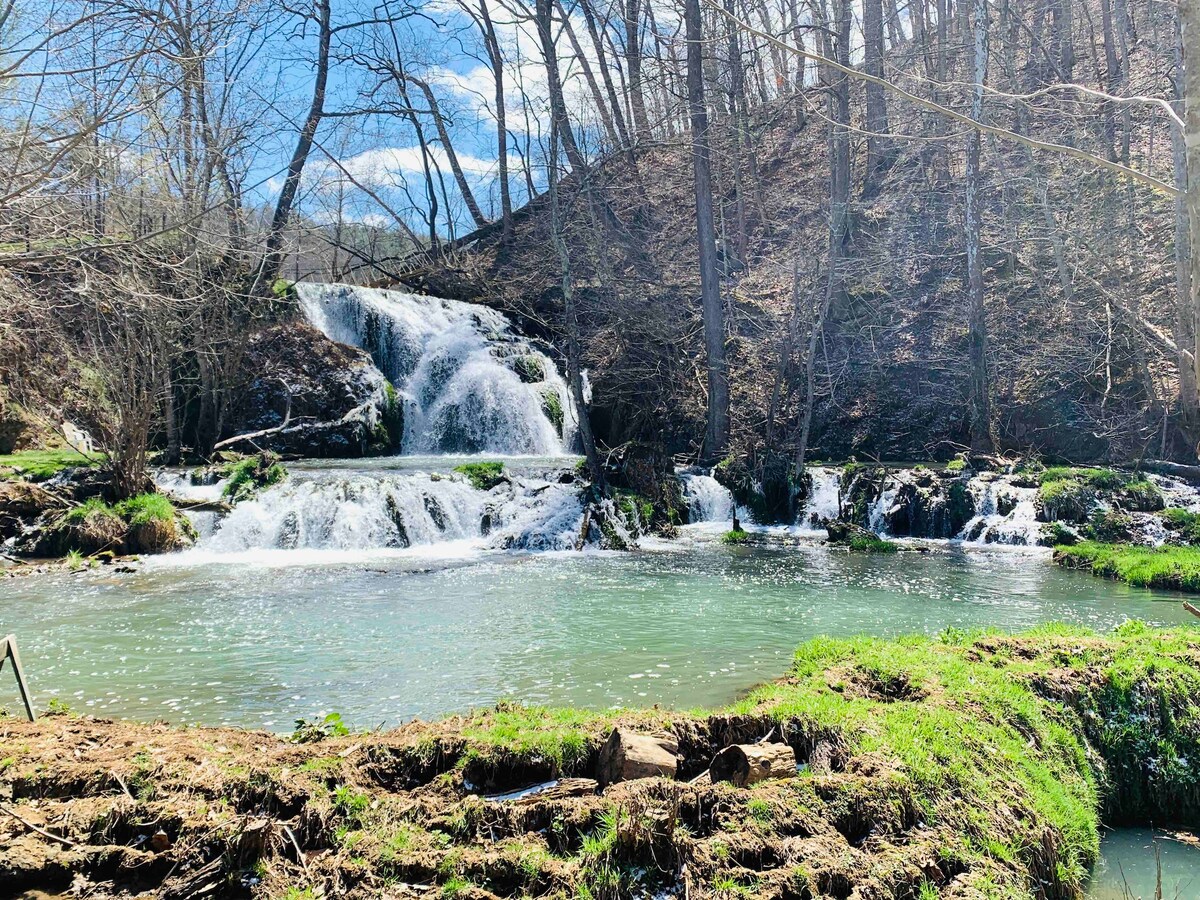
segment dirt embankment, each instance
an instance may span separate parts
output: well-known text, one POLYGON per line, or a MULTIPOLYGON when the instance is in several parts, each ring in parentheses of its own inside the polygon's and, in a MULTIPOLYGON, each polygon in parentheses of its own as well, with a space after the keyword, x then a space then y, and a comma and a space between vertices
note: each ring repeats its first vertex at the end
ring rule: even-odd
POLYGON ((609 898, 660 894, 683 897, 868 898, 1076 897, 1097 848, 1099 820, 1200 823, 1200 782, 1185 762, 1200 749, 1200 631, 1152 631, 1133 625, 1106 639, 1068 628, 1044 630, 1020 637, 947 635, 942 640, 826 640, 803 644, 788 680, 762 688, 732 709, 708 716, 651 711, 614 715, 503 706, 483 713, 383 733, 322 736, 319 726, 290 738, 237 730, 138 725, 56 715, 34 724, 0 719, 0 895, 74 890, 83 896, 224 897, 556 897, 609 898), (639 778, 599 787, 602 746, 615 726, 663 736, 677 767, 674 777, 639 778), (708 765, 723 747, 764 741, 791 746, 799 767, 746 788, 710 781, 708 765), (518 791, 555 781, 538 793, 518 791))

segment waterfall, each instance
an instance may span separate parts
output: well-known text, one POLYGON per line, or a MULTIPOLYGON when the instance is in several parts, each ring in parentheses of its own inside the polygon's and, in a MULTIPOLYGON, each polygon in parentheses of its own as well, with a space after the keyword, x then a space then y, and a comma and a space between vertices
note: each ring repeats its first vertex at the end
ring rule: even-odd
POLYGON ((824 520, 836 520, 840 513, 840 489, 841 473, 840 469, 819 466, 806 469, 810 479, 810 490, 803 509, 801 524, 819 527, 824 520))
POLYGON ((293 473, 288 480, 236 505, 197 545, 194 552, 210 555, 244 554, 251 551, 282 550, 358 551, 405 548, 464 542, 469 549, 557 550, 574 548, 584 511, 577 486, 532 476, 512 476, 489 491, 477 490, 463 475, 420 472, 389 474, 336 471, 329 473, 293 473))
POLYGON ((900 485, 894 481, 885 486, 868 510, 868 528, 877 535, 887 535, 888 517, 894 512, 895 502, 900 490, 900 485))
POLYGON ((567 385, 551 359, 530 340, 517 334, 503 313, 479 305, 405 293, 344 285, 297 283, 301 309, 310 323, 334 340, 366 349, 404 400, 403 454, 513 454, 558 455, 574 448, 577 418, 567 385))
POLYGON ((692 472, 684 472, 679 474, 684 499, 689 506, 689 520, 692 524, 705 522, 728 523, 732 522, 735 505, 733 494, 710 475, 692 472))
POLYGON ((985 480, 977 476, 968 483, 968 490, 974 501, 975 514, 964 526, 957 537, 967 542, 1035 546, 1040 539, 1041 526, 1036 517, 1037 488, 1015 486, 1003 477, 985 480))

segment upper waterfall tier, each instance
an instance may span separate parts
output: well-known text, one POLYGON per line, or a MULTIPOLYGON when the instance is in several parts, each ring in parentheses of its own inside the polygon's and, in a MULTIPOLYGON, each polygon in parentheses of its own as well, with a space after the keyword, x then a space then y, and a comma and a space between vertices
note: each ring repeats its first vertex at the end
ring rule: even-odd
POLYGON ((530 340, 519 335, 504 314, 483 306, 401 292, 332 284, 296 284, 302 310, 308 321, 332 339, 366 349, 405 401, 402 453, 473 454, 477 453, 555 455, 573 449, 577 419, 567 386, 552 360, 530 340))

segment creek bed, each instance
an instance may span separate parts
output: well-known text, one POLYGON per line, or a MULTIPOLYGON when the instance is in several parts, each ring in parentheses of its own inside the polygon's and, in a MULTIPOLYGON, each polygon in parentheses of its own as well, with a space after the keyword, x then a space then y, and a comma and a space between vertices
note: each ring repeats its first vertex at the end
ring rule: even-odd
MULTIPOLYGON (((701 527, 639 553, 502 553, 451 542, 399 551, 261 551, 218 562, 200 552, 156 558, 132 575, 100 570, 9 579, 0 606, 0 631, 17 633, 32 688, 41 706, 55 696, 78 711, 111 717, 291 730, 295 719, 338 711, 353 726, 372 727, 485 706, 505 698, 547 705, 711 707, 728 702, 755 683, 784 674, 795 645, 817 635, 936 633, 944 629, 990 626, 1011 630, 1062 619, 1105 631, 1131 617, 1162 625, 1191 621, 1177 598, 1054 568, 1045 552, 939 546, 925 554, 852 555, 822 547, 812 538, 747 547, 728 547, 701 527)), ((0 679, 0 704, 13 708, 16 694, 10 679, 0 679)))

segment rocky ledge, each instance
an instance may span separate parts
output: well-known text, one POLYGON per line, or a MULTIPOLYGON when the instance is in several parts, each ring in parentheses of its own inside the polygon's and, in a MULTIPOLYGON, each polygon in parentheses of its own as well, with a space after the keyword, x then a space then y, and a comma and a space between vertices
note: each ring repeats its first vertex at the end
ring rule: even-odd
POLYGON ((79 891, 91 896, 307 898, 326 897, 626 897, 630 896, 808 898, 1076 898, 1097 852, 1099 822, 1200 825, 1200 777, 1186 761, 1200 751, 1200 630, 1155 631, 1131 622, 1111 637, 1055 626, 1020 636, 946 634, 941 638, 818 640, 801 646, 786 680, 760 688, 733 708, 707 715, 652 710, 617 714, 501 706, 485 712, 381 733, 349 734, 337 716, 301 725, 290 738, 236 730, 137 725, 59 715, 33 723, 0 719, 0 882, 6 890, 79 891))
POLYGON ((396 393, 365 351, 332 341, 309 324, 297 321, 269 327, 249 339, 247 371, 255 373, 236 406, 238 413, 218 447, 244 452, 273 451, 285 457, 351 458, 394 452, 400 447, 404 413, 396 393))

